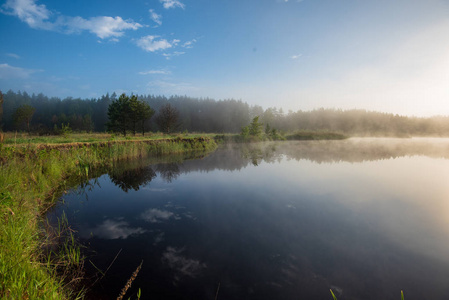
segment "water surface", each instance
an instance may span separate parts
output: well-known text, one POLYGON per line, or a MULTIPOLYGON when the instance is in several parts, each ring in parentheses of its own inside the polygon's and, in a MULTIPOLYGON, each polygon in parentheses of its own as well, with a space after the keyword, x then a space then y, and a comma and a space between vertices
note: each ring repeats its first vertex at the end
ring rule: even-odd
POLYGON ((448 299, 449 293, 449 139, 351 139, 344 141, 305 141, 226 146, 201 159, 172 158, 171 162, 151 163, 145 160, 124 163, 64 197, 64 202, 53 211, 50 217, 54 218, 64 211, 82 244, 88 246, 86 267, 91 283, 100 278, 93 265, 104 271, 110 266, 105 276, 92 287, 89 296, 93 299, 110 299, 116 297, 137 266, 143 261, 143 266, 126 297, 133 296, 140 287, 144 299, 214 299, 219 285, 218 299, 330 299, 329 288, 333 290, 339 299, 400 299, 400 291, 404 290, 407 299, 448 299))

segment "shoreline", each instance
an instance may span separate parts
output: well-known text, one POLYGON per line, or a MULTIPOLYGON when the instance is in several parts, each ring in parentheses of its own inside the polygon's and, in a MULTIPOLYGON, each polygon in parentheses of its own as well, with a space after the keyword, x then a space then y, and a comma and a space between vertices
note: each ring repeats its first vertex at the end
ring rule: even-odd
POLYGON ((75 292, 65 280, 69 270, 79 268, 80 261, 73 244, 69 245, 65 252, 47 254, 44 250, 51 242, 42 228, 45 224, 45 212, 59 199, 58 195, 70 186, 71 178, 81 179, 86 178, 97 168, 114 166, 115 161, 134 158, 195 151, 212 151, 218 146, 212 138, 193 137, 191 138, 176 138, 152 140, 133 140, 62 144, 28 144, 17 147, 1 144, 0 149, 0 169, 2 173, 0 180, 1 191, 0 196, 0 228, 2 232, 0 239, 0 278, 2 284, 0 288, 0 299, 81 299, 84 294, 75 292), (68 261, 62 261, 57 256, 70 256, 68 261))
MULTIPOLYGON (((2 173, 0 180, 1 191, 0 196, 0 229, 3 233, 0 237, 0 280, 2 284, 0 288, 0 298, 9 299, 31 298, 60 299, 83 299, 83 292, 76 289, 77 280, 72 279, 70 284, 66 282, 70 276, 68 270, 79 270, 81 262, 76 243, 64 244, 63 252, 46 252, 44 248, 51 248, 53 243, 48 236, 49 232, 43 229, 46 221, 43 217, 48 209, 54 205, 64 191, 81 180, 88 180, 99 168, 113 168, 116 161, 143 157, 167 155, 178 153, 199 152, 206 153, 215 150, 220 143, 248 143, 262 141, 258 139, 242 139, 240 135, 226 135, 208 134, 203 136, 191 134, 162 137, 152 135, 148 137, 117 138, 101 134, 85 134, 94 141, 76 141, 77 137, 74 133, 68 142, 60 142, 61 137, 46 137, 44 143, 38 137, 35 141, 23 139, 17 144, 12 142, 10 137, 9 142, 0 144, 0 169, 2 173), (60 259, 66 256, 66 262, 60 259)), ((334 139, 333 135, 309 134, 306 139, 313 140, 334 139)), ((69 228, 69 224, 63 224, 61 231, 69 228)), ((67 238, 71 239, 73 235, 69 234, 67 238)), ((63 235, 62 231, 55 235, 63 235)))

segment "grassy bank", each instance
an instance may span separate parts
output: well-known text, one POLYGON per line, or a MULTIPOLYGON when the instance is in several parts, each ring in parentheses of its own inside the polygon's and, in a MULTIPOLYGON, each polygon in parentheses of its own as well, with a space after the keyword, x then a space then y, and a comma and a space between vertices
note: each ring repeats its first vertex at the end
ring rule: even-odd
POLYGON ((261 134, 257 136, 237 134, 229 134, 215 135, 215 139, 220 142, 229 143, 247 143, 269 141, 297 140, 339 140, 346 139, 349 137, 342 134, 333 132, 323 131, 300 131, 293 133, 277 133, 273 135, 261 134))
POLYGON ((154 133, 147 133, 143 136, 139 135, 117 136, 113 134, 105 133, 77 133, 55 136, 30 136, 26 133, 7 132, 3 134, 4 138, 4 145, 11 146, 46 145, 82 143, 118 142, 139 141, 153 141, 179 138, 181 139, 204 138, 214 139, 219 142, 231 143, 234 142, 238 143, 253 142, 276 140, 336 140, 349 138, 348 136, 338 133, 327 131, 310 131, 305 130, 296 132, 269 134, 262 133, 258 136, 224 133, 226 134, 206 133, 178 133, 174 134, 154 133))
POLYGON ((145 136, 139 135, 128 135, 125 137, 121 135, 117 135, 108 133, 77 133, 63 134, 56 136, 46 136, 30 135, 24 132, 8 132, 3 133, 4 145, 12 145, 16 146, 32 144, 55 144, 78 143, 89 143, 111 141, 129 141, 131 140, 136 141, 163 140, 177 138, 183 138, 187 139, 196 138, 211 138, 215 136, 215 134, 194 133, 188 133, 166 134, 159 132, 155 133, 149 132, 145 133, 145 136))
MULTIPOLYGON (((60 197, 60 192, 70 185, 70 178, 89 178, 89 173, 97 168, 104 167, 112 168, 117 160, 165 154, 212 150, 217 146, 212 138, 193 137, 179 137, 168 139, 157 138, 149 139, 138 138, 130 140, 121 138, 90 136, 94 139, 89 142, 78 139, 62 142, 46 137, 47 141, 26 139, 20 143, 15 135, 13 143, 9 135, 4 144, 0 144, 0 271, 0 299, 64 299, 77 297, 67 285, 67 279, 81 264, 77 250, 70 246, 75 243, 69 239, 58 251, 62 251, 59 256, 50 256, 43 250, 51 247, 48 232, 42 230, 45 226, 42 216, 45 212, 60 197)), ((65 231, 67 225, 62 220, 60 230, 55 235, 65 231)), ((76 283, 76 278, 72 283, 76 283)))

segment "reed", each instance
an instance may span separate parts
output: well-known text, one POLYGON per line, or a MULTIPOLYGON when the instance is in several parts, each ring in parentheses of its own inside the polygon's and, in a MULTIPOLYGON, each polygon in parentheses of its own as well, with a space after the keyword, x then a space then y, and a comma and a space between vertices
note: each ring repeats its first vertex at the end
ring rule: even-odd
MULTIPOLYGON (((117 298, 117 300, 122 300, 125 295, 127 291, 131 286, 132 282, 136 279, 139 272, 142 266, 143 262, 143 260, 134 272, 133 272, 132 276, 129 279, 125 285, 122 289, 120 294, 117 298)), ((140 290, 139 288, 138 296, 140 299, 140 290)))

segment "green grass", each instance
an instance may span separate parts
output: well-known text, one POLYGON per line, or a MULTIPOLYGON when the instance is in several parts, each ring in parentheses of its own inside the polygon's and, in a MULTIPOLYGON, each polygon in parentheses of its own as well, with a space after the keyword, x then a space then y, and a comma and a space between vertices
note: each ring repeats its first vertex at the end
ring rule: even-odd
POLYGON ((83 296, 72 291, 82 268, 82 260, 79 248, 64 218, 56 230, 50 229, 46 225, 44 216, 47 209, 52 206, 64 190, 78 183, 81 178, 87 179, 96 169, 104 167, 113 168, 117 160, 165 154, 213 150, 217 144, 211 139, 190 137, 186 138, 179 136, 171 139, 121 140, 107 141, 111 136, 102 139, 94 134, 95 143, 80 142, 84 137, 79 136, 69 144, 58 144, 59 138, 49 139, 44 143, 40 140, 28 140, 21 144, 0 144, 0 284, 0 299, 71 299, 83 296))
POLYGON ((183 133, 165 134, 160 132, 154 133, 150 132, 146 133, 144 137, 140 134, 125 136, 106 133, 73 133, 65 135, 45 136, 29 136, 28 133, 20 132, 6 132, 4 135, 4 145, 15 145, 42 144, 55 144, 78 143, 86 143, 112 141, 127 141, 132 140, 134 141, 168 139, 179 137, 182 138, 197 138, 201 137, 212 138, 217 134, 193 133, 183 133))
POLYGON ((286 139, 281 135, 272 136, 268 136, 264 134, 262 134, 259 136, 249 136, 251 135, 244 136, 240 134, 218 134, 214 136, 214 138, 217 142, 224 143, 252 143, 256 142, 273 141, 281 141, 286 139))
POLYGON ((41 248, 41 243, 37 224, 36 211, 28 206, 23 199, 17 203, 10 203, 12 198, 9 193, 2 193, 2 199, 1 212, 2 218, 0 228, 1 228, 0 243, 0 282, 2 283, 0 289, 0 297, 3 299, 57 299, 69 297, 69 293, 63 290, 63 285, 60 279, 54 276, 53 270, 43 267, 41 252, 36 250, 41 248))
POLYGON ((57 144, 84 143, 92 143, 114 141, 149 141, 165 139, 182 138, 199 138, 201 137, 213 139, 223 142, 254 142, 270 140, 335 140, 348 138, 344 134, 324 131, 299 131, 294 133, 280 134, 276 134, 274 137, 263 134, 259 137, 249 136, 245 137, 239 134, 226 134, 204 133, 182 133, 166 134, 158 132, 156 133, 146 133, 144 137, 140 134, 125 136, 106 133, 72 133, 67 135, 49 136, 30 136, 26 133, 20 133, 10 132, 4 133, 4 144, 17 146, 57 144))

